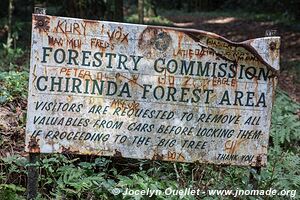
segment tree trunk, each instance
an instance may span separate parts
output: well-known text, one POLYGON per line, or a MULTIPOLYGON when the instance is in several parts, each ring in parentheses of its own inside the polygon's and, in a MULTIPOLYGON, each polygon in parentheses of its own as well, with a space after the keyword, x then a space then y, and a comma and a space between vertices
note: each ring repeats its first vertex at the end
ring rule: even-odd
POLYGON ((157 16, 156 7, 156 0, 148 0, 149 4, 149 6, 148 13, 147 13, 149 17, 156 17, 157 16))
POLYGON ((114 20, 120 22, 122 22, 124 20, 123 11, 123 0, 114 0, 114 20))
POLYGON ((112 5, 112 1, 107 1, 106 4, 106 9, 107 7, 106 11, 105 18, 107 20, 113 20, 112 5))
POLYGON ((142 24, 144 23, 144 0, 138 0, 138 15, 139 23, 142 24))
POLYGON ((8 25, 7 31, 8 35, 7 33, 7 44, 6 42, 7 48, 10 48, 12 43, 12 24, 11 26, 12 22, 12 18, 13 6, 13 0, 9 0, 8 15, 8 23, 7 27, 8 25))

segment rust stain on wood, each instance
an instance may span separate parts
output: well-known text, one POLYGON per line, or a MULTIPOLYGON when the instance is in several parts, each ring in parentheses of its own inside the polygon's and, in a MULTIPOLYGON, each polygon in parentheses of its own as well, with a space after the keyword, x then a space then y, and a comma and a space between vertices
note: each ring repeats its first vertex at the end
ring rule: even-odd
POLYGON ((271 113, 277 81, 277 73, 279 69, 280 37, 268 37, 252 39, 241 42, 232 42, 223 37, 213 33, 198 30, 108 22, 60 17, 38 14, 34 14, 33 19, 30 78, 29 87, 26 145, 26 152, 88 154, 169 161, 260 166, 266 165, 268 140, 270 127, 271 113))

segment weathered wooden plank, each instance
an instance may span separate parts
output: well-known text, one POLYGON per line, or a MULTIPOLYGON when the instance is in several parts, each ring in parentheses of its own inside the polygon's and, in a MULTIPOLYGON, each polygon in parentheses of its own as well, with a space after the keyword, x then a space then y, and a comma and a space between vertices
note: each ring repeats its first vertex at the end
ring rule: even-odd
POLYGON ((202 162, 224 164, 261 166, 266 164, 266 158, 270 126, 271 112, 277 79, 276 73, 279 68, 279 55, 280 37, 259 38, 239 43, 232 42, 218 35, 203 31, 88 20, 33 14, 31 62, 27 121, 26 148, 27 152, 94 154, 108 156, 119 156, 132 158, 187 162, 202 162))

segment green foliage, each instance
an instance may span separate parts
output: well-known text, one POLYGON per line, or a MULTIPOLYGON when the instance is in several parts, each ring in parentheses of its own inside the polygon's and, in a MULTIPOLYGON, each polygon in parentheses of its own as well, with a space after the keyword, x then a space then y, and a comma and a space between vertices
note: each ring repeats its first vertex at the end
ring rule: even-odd
MULTIPOLYGON (((293 189, 295 190, 300 188, 300 150, 299 146, 300 138, 300 122, 299 118, 296 113, 299 112, 300 106, 299 104, 294 102, 281 90, 277 90, 275 105, 273 109, 272 116, 272 120, 271 139, 272 143, 268 153, 268 158, 269 162, 267 166, 257 178, 260 182, 260 186, 263 188, 289 189, 293 189)), ((299 194, 296 195, 299 197, 299 194)))
POLYGON ((19 195, 17 194, 19 193, 23 193, 25 190, 25 188, 17 186, 18 185, 12 184, 0 184, 0 199, 3 200, 15 200, 26 199, 19 195))
MULTIPOLYGON (((15 21, 17 22, 14 22, 11 28, 11 38, 7 38, 7 41, 3 42, 2 41, 2 46, 0 48, 0 71, 4 71, 15 70, 18 68, 20 68, 23 64, 27 65, 26 60, 24 63, 24 58, 22 61, 22 59, 25 54, 25 53, 22 48, 17 47, 17 41, 18 41, 24 27, 24 23, 20 21, 15 21)), ((0 24, 0 31, 2 26, 5 26, 7 30, 6 20, 3 21, 5 21, 5 25, 1 23, 0 24)))
POLYGON ((25 175, 26 171, 25 172, 26 159, 20 156, 12 156, 10 157, 0 158, 0 170, 1 168, 0 177, 0 199, 3 200, 13 200, 26 199, 21 195, 23 195, 25 191, 25 187, 24 187, 18 182, 19 178, 15 180, 15 176, 24 175, 25 175))
MULTIPOLYGON (((151 174, 148 169, 147 171, 141 171, 134 173, 129 176, 121 176, 123 175, 118 176, 118 180, 119 180, 118 184, 116 186, 124 193, 126 188, 133 190, 145 190, 149 189, 154 191, 155 190, 163 191, 168 188, 177 189, 179 189, 178 184, 175 177, 172 179, 164 179, 166 178, 156 176, 152 174, 151 174)), ((159 195, 154 195, 156 199, 178 199, 178 197, 174 196, 169 196, 169 197, 163 194, 159 195)), ((124 196, 125 199, 145 199, 145 197, 140 195, 139 195, 132 196, 124 196)), ((160 173, 158 175, 164 175, 166 174, 160 173)), ((185 199, 187 198, 182 198, 185 199)))
POLYGON ((104 158, 98 158, 93 161, 95 162, 78 162, 79 159, 68 160, 64 155, 55 155, 43 158, 39 166, 43 172, 40 178, 40 183, 45 190, 43 192, 47 193, 50 191, 51 196, 56 199, 60 199, 64 198, 71 199, 92 198, 90 197, 96 196, 100 199, 109 199, 110 194, 108 190, 111 190, 115 184, 114 180, 107 178, 106 167, 111 161, 104 158))
POLYGON ((23 72, 9 71, 11 72, 0 72, 0 104, 1 104, 12 101, 17 98, 26 98, 27 96, 28 76, 28 72, 25 71, 23 72))
POLYGON ((7 45, 5 44, 1 44, 3 45, 3 49, 0 52, 0 71, 5 71, 14 70, 19 67, 17 63, 17 60, 21 58, 24 54, 24 51, 20 48, 11 48, 7 45))
POLYGON ((276 148, 279 144, 286 149, 296 147, 298 142, 300 141, 300 132, 299 134, 300 126, 300 122, 299 118, 296 114, 297 111, 300 110, 300 104, 293 102, 282 90, 277 90, 277 96, 275 101, 275 105, 272 112, 272 130, 271 132, 272 140, 276 148))

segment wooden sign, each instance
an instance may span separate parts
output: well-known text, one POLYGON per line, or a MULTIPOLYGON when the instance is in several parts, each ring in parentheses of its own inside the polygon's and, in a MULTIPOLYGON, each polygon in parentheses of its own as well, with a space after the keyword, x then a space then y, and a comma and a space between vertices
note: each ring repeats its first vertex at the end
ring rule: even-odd
POLYGON ((202 31, 153 26, 87 20, 34 14, 32 24, 32 36, 31 59, 26 136, 26 151, 36 153, 60 153, 91 154, 142 159, 151 159, 171 161, 261 166, 266 164, 267 151, 272 107, 277 79, 276 72, 279 68, 279 37, 267 37, 254 39, 239 43, 232 42, 218 35, 202 31))

